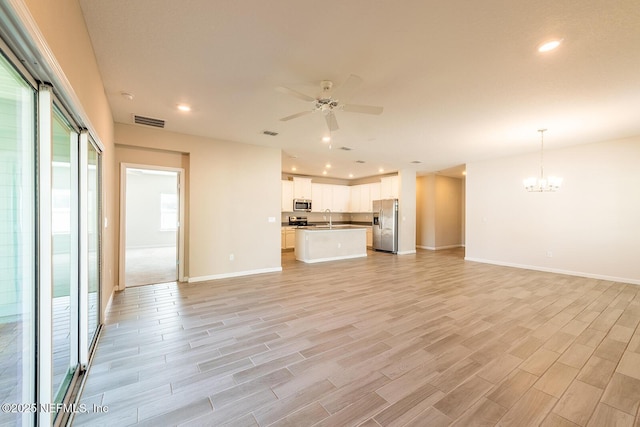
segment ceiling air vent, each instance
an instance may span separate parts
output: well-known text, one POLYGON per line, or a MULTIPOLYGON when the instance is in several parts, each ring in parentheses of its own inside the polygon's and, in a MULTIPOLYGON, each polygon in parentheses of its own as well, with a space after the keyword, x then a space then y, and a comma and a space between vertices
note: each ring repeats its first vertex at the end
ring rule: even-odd
POLYGON ((165 121, 160 119, 151 118, 137 115, 133 115, 134 121, 134 123, 149 126, 160 128, 164 128, 165 126, 165 121))
POLYGON ((348 151, 352 151, 353 149, 349 147, 344 146, 340 148, 341 150, 348 151))
POLYGON ((277 136, 278 134, 278 132, 271 131, 267 130, 263 131, 264 136, 265 135, 272 136, 277 136))
POLYGON ((360 160, 356 160, 356 163, 364 164, 365 162, 366 161, 360 160))

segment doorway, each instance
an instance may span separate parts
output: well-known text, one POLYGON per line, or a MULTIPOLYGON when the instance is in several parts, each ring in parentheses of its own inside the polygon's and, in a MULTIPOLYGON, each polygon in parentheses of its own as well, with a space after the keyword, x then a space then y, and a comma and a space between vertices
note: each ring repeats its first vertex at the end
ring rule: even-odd
POLYGON ((182 206, 181 187, 182 169, 128 164, 122 164, 121 208, 120 281, 119 288, 170 282, 183 281, 182 262, 182 244, 181 221, 183 210, 182 206))

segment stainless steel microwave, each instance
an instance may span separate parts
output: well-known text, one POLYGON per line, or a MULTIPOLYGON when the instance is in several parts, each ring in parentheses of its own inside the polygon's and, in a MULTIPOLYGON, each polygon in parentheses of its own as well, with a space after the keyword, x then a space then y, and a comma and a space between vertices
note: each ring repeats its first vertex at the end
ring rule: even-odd
POLYGON ((309 199, 294 199, 293 202, 293 211, 296 211, 311 212, 312 208, 312 201, 309 199))

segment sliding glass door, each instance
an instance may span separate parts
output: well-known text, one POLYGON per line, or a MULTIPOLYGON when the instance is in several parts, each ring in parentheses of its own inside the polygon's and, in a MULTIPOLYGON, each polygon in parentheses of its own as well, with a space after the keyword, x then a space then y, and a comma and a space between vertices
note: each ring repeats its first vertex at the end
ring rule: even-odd
POLYGON ((58 109, 54 109, 52 128, 53 133, 51 182, 52 277, 53 281, 52 304, 53 372, 52 385, 54 403, 62 402, 78 365, 78 336, 79 314, 78 269, 78 168, 77 162, 78 134, 58 109))
POLYGON ((0 401, 4 410, 0 412, 0 425, 47 425, 64 423, 67 412, 53 413, 56 403, 69 403, 74 382, 87 364, 99 330, 100 321, 101 199, 101 154, 97 144, 77 124, 58 101, 52 86, 36 84, 0 40, 0 401), (33 411, 44 407, 50 410, 33 411))
MULTIPOLYGON (((36 267, 35 186, 35 90, 11 65, 0 52, 0 403, 35 403, 35 324, 36 267)), ((0 416, 0 425, 17 425, 28 424, 34 416, 27 412, 13 412, 1 411, 0 416)))
POLYGON ((101 271, 100 267, 101 239, 100 241, 101 217, 101 199, 100 182, 101 170, 100 155, 94 144, 89 139, 86 143, 87 149, 87 188, 84 195, 87 199, 87 214, 86 219, 87 231, 87 270, 88 274, 87 281, 88 294, 87 305, 87 339, 86 343, 88 351, 94 342, 100 320, 100 300, 99 296, 101 271))

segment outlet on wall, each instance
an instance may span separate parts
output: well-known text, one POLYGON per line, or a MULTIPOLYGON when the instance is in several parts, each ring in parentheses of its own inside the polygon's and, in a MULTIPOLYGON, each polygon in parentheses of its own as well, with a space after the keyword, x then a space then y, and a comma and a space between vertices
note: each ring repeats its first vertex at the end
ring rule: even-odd
POLYGON ((234 261, 234 257, 235 258, 233 253, 232 252, 229 256, 229 261, 234 261))
POLYGON ((552 258, 553 256, 553 252, 551 251, 547 251, 546 254, 547 257, 552 258))

